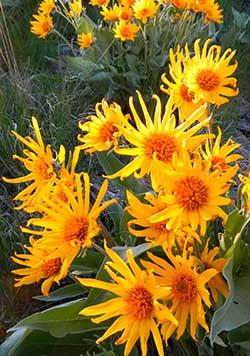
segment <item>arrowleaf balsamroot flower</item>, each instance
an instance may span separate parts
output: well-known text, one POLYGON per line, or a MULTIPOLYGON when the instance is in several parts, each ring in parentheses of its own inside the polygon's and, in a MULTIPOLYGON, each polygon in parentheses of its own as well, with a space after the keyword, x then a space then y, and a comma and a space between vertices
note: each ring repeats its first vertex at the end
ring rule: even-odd
POLYGON ((98 151, 105 151, 109 149, 114 145, 117 145, 117 138, 121 136, 123 132, 122 130, 123 124, 121 117, 124 117, 121 111, 120 106, 115 103, 109 105, 104 98, 101 103, 97 103, 95 108, 96 110, 96 115, 92 115, 88 117, 86 122, 79 122, 79 127, 83 132, 87 133, 83 135, 78 134, 78 140, 84 144, 77 147, 85 150, 85 153, 92 153, 98 151))
POLYGON ((213 299, 215 303, 218 301, 218 295, 217 290, 226 298, 228 295, 228 287, 226 282, 223 278, 221 274, 222 271, 226 264, 227 264, 228 260, 227 258, 219 258, 215 259, 215 256, 217 256, 219 252, 219 247, 217 246, 210 250, 209 249, 208 247, 209 239, 207 239, 205 246, 199 259, 201 259, 200 260, 202 264, 202 268, 205 270, 211 268, 212 268, 216 269, 218 273, 208 281, 208 287, 210 290, 213 299))
POLYGON ((221 172, 217 170, 211 172, 209 162, 203 161, 199 155, 192 161, 187 153, 181 158, 174 157, 173 162, 173 167, 171 171, 164 168, 164 164, 160 164, 163 171, 165 171, 166 177, 159 182, 164 192, 164 198, 161 199, 167 203, 167 208, 149 218, 149 222, 160 222, 169 219, 167 226, 175 228, 181 223, 188 225, 190 224, 195 232, 199 225, 201 237, 205 234, 207 222, 216 217, 221 217, 225 223, 227 215, 221 208, 221 207, 232 203, 231 199, 221 196, 228 191, 230 187, 229 181, 236 173, 238 169, 237 165, 231 167, 225 172, 221 172))
MULTIPOLYGON (((174 108, 178 108, 180 121, 182 122, 186 120, 190 115, 205 102, 201 100, 197 101, 196 102, 194 93, 190 91, 188 87, 184 84, 185 80, 184 73, 184 67, 183 62, 184 58, 183 51, 180 50, 180 46, 178 46, 175 54, 172 48, 170 48, 169 55, 170 64, 169 65, 169 73, 172 78, 174 82, 169 81, 165 72, 161 77, 162 82, 167 85, 167 89, 163 84, 160 87, 161 90, 171 96, 172 102, 173 100, 174 108)), ((198 120, 201 121, 209 116, 204 111, 204 115, 198 120)))
POLYGON ((134 17, 137 19, 141 20, 143 24, 147 23, 148 19, 149 18, 153 18, 158 10, 159 4, 156 4, 154 0, 136 0, 133 6, 132 6, 134 13, 134 17))
POLYGON ((229 101, 228 97, 235 96, 239 93, 239 89, 236 88, 237 82, 236 78, 230 77, 237 68, 237 61, 233 64, 229 64, 231 60, 234 56, 236 51, 232 51, 229 47, 221 57, 221 46, 217 45, 212 45, 208 50, 208 46, 211 41, 210 38, 206 41, 201 51, 199 44, 201 39, 197 39, 194 44, 195 54, 191 58, 187 44, 185 50, 186 54, 184 71, 185 79, 185 83, 189 90, 194 94, 197 101, 202 100, 219 106, 229 101))
POLYGON ((187 326, 189 315, 190 317, 190 334, 193 339, 196 340, 196 334, 197 326, 201 325, 208 333, 209 329, 205 319, 205 311, 203 305, 204 302, 209 308, 211 305, 209 298, 209 293, 206 287, 206 283, 217 274, 216 269, 210 268, 203 272, 199 273, 196 270, 196 265, 192 257, 187 258, 186 251, 183 252, 183 256, 175 256, 168 250, 164 247, 165 252, 171 263, 171 264, 165 260, 150 253, 148 255, 152 262, 145 261, 141 261, 144 266, 149 269, 153 269, 154 273, 159 277, 156 277, 157 281, 161 287, 166 287, 170 288, 170 292, 164 297, 169 305, 171 305, 170 309, 179 323, 177 326, 167 320, 162 324, 161 332, 166 342, 171 336, 177 327, 177 334, 176 338, 179 339, 183 334, 187 326))
POLYGON ((127 41, 129 40, 134 41, 137 33, 140 29, 140 27, 133 23, 125 21, 126 20, 118 20, 120 21, 116 22, 114 28, 113 26, 114 37, 119 39, 123 41, 127 41))
POLYGON ((15 256, 11 259, 18 264, 26 266, 25 268, 17 269, 11 272, 22 277, 16 279, 15 287, 26 285, 38 282, 42 279, 44 279, 41 286, 41 290, 43 294, 47 296, 52 285, 54 281, 59 285, 60 280, 66 277, 69 267, 72 261, 72 256, 68 256, 52 258, 49 256, 56 250, 50 250, 35 248, 36 240, 30 236, 30 246, 24 246, 29 252, 29 254, 15 254, 15 256))
POLYGON ((160 356, 164 355, 162 340, 158 328, 158 324, 167 321, 176 328, 177 323, 167 307, 159 301, 168 293, 168 288, 159 287, 151 270, 141 270, 134 259, 131 250, 127 251, 128 266, 113 250, 108 248, 105 243, 105 250, 111 261, 106 262, 105 269, 115 283, 113 283, 87 278, 78 278, 79 282, 85 286, 102 289, 112 293, 117 296, 102 303, 84 308, 79 314, 86 316, 98 316, 90 320, 97 323, 116 317, 117 318, 101 337, 96 341, 98 344, 110 336, 122 331, 121 335, 115 342, 116 346, 125 343, 124 356, 128 356, 139 338, 140 341, 142 356, 147 356, 147 342, 151 332, 152 333, 158 354, 160 356))
POLYGON ((167 221, 163 221, 159 223, 153 223, 149 222, 149 218, 156 213, 164 209, 166 209, 167 205, 160 198, 148 193, 143 198, 150 203, 146 204, 142 202, 129 191, 127 191, 127 195, 128 205, 125 209, 133 218, 128 222, 128 229, 131 234, 138 237, 144 237, 146 241, 150 242, 153 245, 162 245, 165 241, 168 245, 172 245, 174 240, 174 232, 171 228, 167 230, 166 225, 167 221))
POLYGON ((43 12, 45 14, 50 14, 55 8, 56 7, 55 2, 54 0, 43 0, 40 4, 38 10, 38 12, 43 12))
POLYGON ((166 106, 162 118, 162 111, 160 98, 154 94, 153 98, 156 102, 154 117, 152 120, 141 94, 137 92, 142 110, 145 120, 145 124, 140 118, 135 108, 132 97, 130 97, 129 103, 135 123, 134 127, 129 121, 123 119, 124 123, 123 135, 132 147, 126 148, 115 147, 114 149, 117 154, 135 156, 132 161, 120 170, 112 175, 107 177, 111 179, 119 177, 122 179, 134 173, 136 178, 141 178, 146 174, 150 172, 154 189, 157 189, 157 185, 155 185, 156 178, 160 175, 157 161, 163 162, 171 166, 173 153, 181 153, 184 147, 190 150, 196 149, 201 143, 205 139, 210 136, 207 134, 202 134, 194 136, 197 132, 209 122, 209 117, 201 123, 193 124, 204 114, 205 106, 198 108, 185 122, 176 127, 176 121, 172 112, 174 108, 170 99, 166 106))
POLYGON ((38 197, 42 195, 43 190, 47 184, 53 182, 56 178, 56 174, 54 170, 53 161, 53 156, 50 144, 45 147, 40 131, 37 120, 32 116, 32 124, 34 129, 35 135, 35 140, 31 136, 23 137, 14 131, 11 132, 14 136, 28 148, 23 150, 23 152, 26 157, 21 157, 17 155, 13 155, 13 159, 16 159, 23 163, 24 167, 30 172, 26 175, 18 178, 9 178, 3 177, 3 180, 8 183, 22 183, 32 181, 34 181, 29 185, 17 195, 14 199, 22 201, 24 203, 18 208, 21 209, 29 208, 37 198, 38 201, 40 199, 38 197))
POLYGON ((80 48, 87 48, 91 46, 93 44, 94 40, 93 34, 91 32, 85 33, 84 32, 79 35, 78 34, 77 40, 77 44, 78 44, 80 48))
POLYGON ((105 180, 101 187, 94 204, 90 207, 90 183, 88 173, 83 173, 84 187, 84 195, 82 191, 82 175, 76 174, 75 179, 76 192, 72 192, 67 186, 62 184, 62 188, 67 198, 66 202, 56 195, 52 197, 44 198, 44 204, 37 206, 38 211, 42 212, 43 216, 39 218, 31 218, 28 222, 27 227, 22 227, 22 231, 34 235, 42 237, 36 241, 36 248, 57 249, 50 257, 55 258, 68 255, 73 258, 77 255, 81 248, 85 249, 90 247, 92 243, 92 239, 97 236, 101 229, 98 224, 97 220, 102 211, 116 201, 112 198, 101 205, 101 202, 107 190, 108 182, 105 180), (31 229, 30 226, 34 226, 35 229, 31 229))
POLYGON ((225 144, 221 146, 220 147, 222 136, 222 132, 220 128, 218 126, 218 133, 214 142, 212 148, 211 148, 207 139, 205 146, 205 150, 201 150, 201 154, 204 159, 210 163, 211 167, 212 170, 216 170, 225 171, 231 167, 229 164, 243 158, 241 155, 237 154, 229 154, 233 151, 241 146, 241 144, 235 143, 234 143, 232 139, 229 138, 225 144))
POLYGON ((38 13, 33 15, 33 16, 35 20, 30 21, 31 27, 31 32, 39 37, 39 38, 44 39, 48 36, 49 32, 51 32, 53 28, 53 25, 52 18, 49 14, 39 11, 38 13))

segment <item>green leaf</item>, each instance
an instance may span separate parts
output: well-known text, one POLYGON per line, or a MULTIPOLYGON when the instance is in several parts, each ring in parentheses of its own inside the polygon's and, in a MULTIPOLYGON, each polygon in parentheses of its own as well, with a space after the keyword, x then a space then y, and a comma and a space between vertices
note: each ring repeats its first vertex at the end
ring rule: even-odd
POLYGON ((84 79, 88 79, 89 78, 98 71, 102 71, 103 67, 90 60, 85 59, 81 57, 77 57, 65 56, 64 59, 69 68, 74 71, 81 75, 84 79))
MULTIPOLYGON (((122 168, 124 167, 124 166, 120 160, 112 153, 107 154, 106 152, 97 152, 96 154, 98 159, 106 174, 106 175, 110 175, 116 172, 122 168)), ((123 180, 117 179, 119 178, 115 179, 114 180, 119 187, 123 189, 127 189, 134 192, 135 193, 142 193, 148 191, 148 187, 147 187, 140 183, 138 179, 137 179, 132 176, 129 177, 123 180)))
POLYGON ((76 31, 79 36, 82 32, 83 33, 93 32, 96 27, 97 27, 95 23, 87 16, 81 16, 79 22, 79 26, 76 31))
POLYGON ((84 274, 97 273, 103 261, 104 257, 104 256, 97 252, 90 249, 87 249, 82 256, 75 258, 72 264, 71 263, 70 270, 75 274, 84 274))
POLYGON ((13 356, 15 352, 25 339, 30 333, 31 331, 29 328, 25 327, 21 327, 13 333, 13 334, 6 338, 6 339, 0 346, 0 355, 5 356, 13 356))
POLYGON ((83 294, 85 289, 85 291, 86 291, 85 287, 76 283, 74 284, 68 285, 57 290, 53 292, 52 292, 47 296, 42 295, 36 296, 33 298, 41 301, 50 302, 60 301, 65 299, 75 297, 83 294))
POLYGON ((48 332, 55 337, 63 337, 68 334, 73 333, 84 333, 82 332, 98 329, 102 329, 104 328, 94 324, 88 319, 84 317, 79 315, 79 313, 85 306, 85 300, 81 300, 83 299, 70 302, 66 303, 53 307, 41 312, 36 313, 22 320, 15 325, 10 331, 15 331, 20 328, 27 327, 33 330, 40 330, 48 332))
POLYGON ((65 336, 61 338, 56 338, 46 332, 38 330, 29 330, 29 334, 23 339, 18 340, 19 333, 19 329, 11 335, 6 341, 10 342, 9 341, 10 338, 15 338, 17 342, 14 343, 7 348, 6 343, 4 348, 0 348, 0 355, 3 356, 11 355, 16 356, 31 356, 38 355, 36 356, 58 355, 62 356, 77 355, 81 355, 84 349, 84 354, 95 355, 104 348, 95 344, 96 339, 104 332, 102 331, 97 331, 93 333, 93 331, 80 334, 70 334, 65 336), (88 353, 89 350, 92 353, 88 353))
POLYGON ((217 335, 221 332, 226 330, 227 331, 235 329, 244 324, 250 321, 250 276, 248 275, 240 277, 234 280, 232 272, 233 268, 233 257, 226 266, 223 273, 228 283, 229 289, 229 295, 226 301, 223 306, 216 311, 213 316, 211 324, 210 339, 211 344, 213 344, 217 335))
POLYGON ((223 234, 220 234, 219 239, 220 237, 220 246, 226 257, 228 257, 232 256, 235 246, 237 242, 240 238, 244 229, 249 222, 250 220, 250 214, 245 214, 241 211, 237 209, 234 209, 229 215, 227 221, 225 225, 223 234))

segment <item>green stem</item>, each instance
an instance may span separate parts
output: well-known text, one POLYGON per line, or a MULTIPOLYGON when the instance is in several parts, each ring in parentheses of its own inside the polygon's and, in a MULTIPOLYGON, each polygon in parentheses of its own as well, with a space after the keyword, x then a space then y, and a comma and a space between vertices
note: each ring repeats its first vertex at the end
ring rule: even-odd
POLYGON ((67 45, 71 50, 74 56, 76 57, 77 55, 71 43, 59 32, 55 29, 53 29, 51 33, 54 33, 60 37, 67 45))
POLYGON ((107 255, 104 249, 98 245, 96 243, 92 242, 92 246, 96 249, 96 251, 100 252, 102 255, 107 256, 107 255))

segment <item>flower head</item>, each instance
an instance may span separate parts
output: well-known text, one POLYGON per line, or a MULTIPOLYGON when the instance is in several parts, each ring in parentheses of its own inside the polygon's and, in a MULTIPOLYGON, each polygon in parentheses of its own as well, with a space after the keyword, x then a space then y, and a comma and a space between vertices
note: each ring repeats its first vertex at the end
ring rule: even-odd
POLYGON ((90 1, 89 3, 93 6, 97 6, 101 7, 109 4, 110 0, 90 0, 90 1))
POLYGON ((123 41, 127 41, 129 40, 134 41, 137 33, 140 29, 136 24, 131 23, 124 20, 120 20, 120 21, 115 23, 115 27, 113 28, 114 36, 114 37, 119 39, 123 41))
POLYGON ((93 43, 94 40, 93 35, 91 32, 85 33, 84 32, 79 35, 78 34, 77 42, 80 48, 86 48, 90 47, 93 43))
POLYGON ((142 203, 139 199, 134 196, 131 192, 127 191, 128 206, 124 209, 134 218, 128 222, 128 228, 129 232, 135 236, 140 237, 145 237, 145 240, 149 242, 153 245, 162 245, 165 241, 168 245, 172 245, 174 237, 174 232, 171 228, 169 229, 166 228, 167 221, 163 221, 159 223, 151 223, 149 220, 150 217, 161 210, 166 209, 167 205, 159 198, 161 197, 156 197, 149 193, 145 195, 144 199, 150 203, 148 204, 142 203))
POLYGON ((184 250, 183 256, 175 256, 168 250, 164 248, 165 252, 171 263, 150 253, 148 255, 152 262, 142 261, 142 264, 147 268, 153 269, 158 276, 157 281, 161 287, 166 287, 170 288, 170 293, 165 296, 171 311, 179 322, 178 326, 168 322, 163 323, 161 330, 163 337, 167 341, 177 327, 177 339, 179 339, 183 334, 187 326, 188 318, 190 315, 190 334, 193 339, 196 340, 196 334, 197 326, 201 325, 208 333, 209 329, 205 319, 205 311, 203 305, 204 302, 209 308, 211 305, 209 298, 209 293, 206 287, 206 283, 214 276, 218 273, 216 270, 211 268, 201 273, 196 272, 196 265, 192 257, 188 258, 184 250))
POLYGON ((216 303, 218 300, 218 295, 217 290, 226 298, 228 294, 228 288, 227 284, 221 275, 221 273, 223 269, 228 261, 228 259, 224 258, 219 258, 215 259, 215 256, 217 256, 219 252, 219 247, 217 247, 217 246, 210 250, 209 249, 208 247, 209 239, 207 239, 205 246, 202 253, 200 257, 200 260, 202 264, 202 268, 205 270, 212 268, 216 269, 218 273, 208 281, 208 287, 210 290, 213 299, 216 303))
POLYGON ((82 131, 87 133, 83 135, 78 134, 78 140, 84 144, 78 147, 85 150, 86 153, 92 153, 96 151, 105 151, 111 148, 112 146, 117 144, 117 138, 122 135, 122 130, 123 124, 120 118, 121 116, 123 117, 120 106, 115 103, 109 105, 104 98, 101 103, 96 103, 96 115, 92 115, 88 117, 88 121, 79 123, 79 127, 82 131))
POLYGON ((232 51, 231 49, 227 49, 221 57, 221 46, 217 45, 213 45, 208 50, 208 46, 211 41, 210 38, 206 41, 201 52, 199 44, 201 39, 195 40, 194 48, 195 52, 194 56, 190 57, 188 47, 185 48, 186 52, 184 75, 185 75, 185 83, 190 91, 194 93, 196 101, 202 100, 219 106, 229 101, 228 97, 235 96, 237 95, 239 91, 237 87, 237 80, 229 76, 237 69, 237 62, 230 65, 229 64, 236 51, 232 51))
POLYGON ((70 12, 69 10, 68 14, 70 17, 80 16, 83 11, 82 0, 74 0, 68 3, 69 4, 70 12))
POLYGON ((17 178, 9 178, 3 177, 4 182, 15 183, 32 182, 13 199, 22 201, 24 203, 18 208, 28 208, 33 205, 35 199, 39 200, 39 196, 43 195, 43 189, 50 183, 56 179, 56 173, 54 167, 54 163, 52 151, 50 145, 45 146, 40 132, 37 120, 32 116, 32 122, 36 140, 29 136, 23 137, 14 131, 11 133, 16 136, 18 140, 28 147, 22 151, 26 157, 21 157, 17 155, 13 155, 13 159, 19 160, 29 172, 27 175, 17 178))
POLYGON ((222 132, 220 128, 218 126, 218 133, 212 148, 209 146, 209 142, 207 141, 206 140, 205 151, 201 150, 201 154, 204 159, 210 163, 211 167, 212 170, 216 170, 225 171, 231 167, 230 164, 244 157, 238 154, 230 154, 232 151, 240 147, 242 145, 233 142, 232 139, 228 139, 226 143, 224 145, 220 146, 222 137, 222 132))
POLYGON ((44 279, 41 288, 42 293, 47 296, 51 287, 53 282, 59 284, 60 280, 66 277, 68 269, 72 261, 71 256, 68 256, 52 258, 50 256, 56 250, 52 250, 40 249, 35 247, 36 240, 31 237, 30 240, 30 246, 24 246, 29 252, 29 254, 15 254, 15 256, 11 259, 18 264, 26 266, 26 268, 16 269, 11 272, 22 277, 16 279, 15 287, 18 287, 22 285, 25 285, 34 283, 44 279))
POLYGON ((155 15, 158 9, 159 5, 154 2, 156 1, 152 0, 136 0, 133 6, 132 6, 134 13, 135 18, 140 20, 145 24, 149 18, 155 17, 155 15))
POLYGON ((46 13, 40 12, 37 13, 39 14, 34 14, 33 16, 35 20, 31 21, 30 20, 31 28, 31 32, 39 37, 39 38, 44 39, 46 38, 50 31, 51 32, 53 28, 53 26, 52 19, 50 15, 46 13))
MULTIPOLYGON (((166 89, 163 84, 160 87, 161 90, 171 96, 173 103, 175 108, 178 108, 179 112, 180 121, 182 122, 186 120, 190 115, 204 103, 202 100, 196 101, 194 92, 191 92, 185 83, 184 68, 184 63, 183 65, 184 58, 183 51, 180 50, 180 46, 178 46, 175 54, 172 47, 169 52, 170 63, 169 66, 169 72, 174 82, 168 81, 166 74, 164 72, 161 78, 163 83, 167 85, 166 89)), ((199 119, 201 121, 207 117, 206 113, 204 111, 204 115, 199 119)))
POLYGON ((67 186, 62 184, 61 186, 67 199, 63 200, 59 197, 55 195, 44 198, 44 203, 37 206, 37 209, 44 215, 39 218, 31 218, 28 222, 27 227, 23 227, 21 231, 41 237, 36 241, 36 248, 56 249, 50 258, 55 258, 68 255, 73 258, 77 255, 81 248, 87 248, 91 246, 93 238, 98 235, 101 229, 97 220, 102 211, 111 204, 115 202, 114 199, 107 201, 101 206, 101 202, 107 190, 107 181, 105 181, 101 187, 96 199, 92 207, 90 207, 90 183, 88 173, 83 173, 84 187, 84 196, 82 190, 82 184, 81 175, 76 174, 75 177, 76 192, 72 192, 67 186), (30 226, 39 227, 39 230, 30 228, 30 226))
POLYGON ((131 250, 127 250, 128 265, 113 251, 105 245, 106 252, 111 261, 106 262, 105 268, 107 272, 114 281, 114 283, 106 282, 94 279, 82 278, 78 278, 79 282, 85 286, 103 289, 117 296, 102 303, 84 308, 79 314, 86 316, 100 316, 90 319, 96 324, 114 317, 117 318, 101 337, 96 341, 99 343, 118 332, 123 331, 121 335, 115 342, 116 345, 126 343, 124 354, 125 356, 129 355, 137 340, 139 339, 143 356, 147 355, 147 342, 151 331, 153 336, 158 354, 160 356, 164 355, 162 342, 158 328, 158 322, 162 322, 168 320, 170 324, 177 324, 175 319, 171 314, 166 306, 159 301, 168 292, 168 288, 159 288, 151 271, 141 270, 134 259, 131 250))
POLYGON ((244 208, 246 212, 250 212, 250 174, 247 175, 249 176, 245 176, 241 174, 238 175, 240 180, 243 185, 243 187, 241 191, 242 194, 245 199, 243 202, 244 208))
POLYGON ((118 19, 120 10, 117 4, 113 4, 115 5, 112 7, 102 6, 102 11, 101 9, 100 13, 103 17, 103 18, 106 22, 113 21, 117 20, 118 19))
POLYGON ((222 195, 229 190, 230 186, 229 181, 237 173, 237 166, 231 167, 224 173, 216 171, 211 172, 209 163, 201 160, 201 157, 197 156, 193 162, 186 153, 182 159, 175 158, 173 161, 173 170, 166 170, 163 164, 161 164, 163 171, 165 170, 166 178, 162 180, 161 186, 164 192, 164 200, 169 207, 151 217, 150 222, 159 222, 169 218, 167 225, 173 228, 181 223, 190 225, 195 232, 199 225, 201 236, 205 234, 207 222, 217 217, 221 217, 225 222, 227 218, 227 214, 222 210, 220 206, 232 204, 232 200, 222 195))
POLYGON ((49 14, 54 10, 56 6, 55 4, 55 0, 43 0, 40 4, 38 8, 38 12, 41 12, 45 14, 49 14))
POLYGON ((160 175, 157 162, 161 161, 171 166, 173 153, 181 153, 184 147, 191 150, 197 147, 208 135, 204 134, 193 136, 201 128, 208 124, 209 118, 198 124, 194 124, 204 113, 205 107, 201 107, 186 120, 185 122, 176 127, 176 120, 172 113, 173 107, 171 100, 169 100, 162 116, 161 102, 158 96, 154 95, 153 98, 156 102, 155 113, 152 121, 145 103, 140 93, 137 92, 142 110, 145 120, 145 124, 141 119, 135 108, 132 96, 129 101, 135 124, 134 126, 128 122, 124 122, 123 135, 132 147, 126 148, 115 147, 115 152, 122 155, 130 155, 135 157, 130 163, 114 174, 108 177, 112 179, 118 177, 125 178, 133 173, 137 178, 141 178, 146 174, 150 172, 154 189, 157 191, 156 178, 160 179, 160 175))

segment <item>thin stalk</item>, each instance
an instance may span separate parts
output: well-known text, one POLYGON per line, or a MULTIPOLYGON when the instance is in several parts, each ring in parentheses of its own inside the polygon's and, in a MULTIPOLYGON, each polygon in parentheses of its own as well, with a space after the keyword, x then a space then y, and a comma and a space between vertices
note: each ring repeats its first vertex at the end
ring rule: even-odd
POLYGON ((60 32, 55 29, 53 29, 51 33, 54 33, 60 37, 68 46, 71 50, 74 56, 76 57, 77 55, 72 45, 60 32))
POLYGON ((106 257, 107 255, 104 249, 98 245, 96 243, 92 242, 92 245, 96 250, 97 251, 99 252, 106 257))

